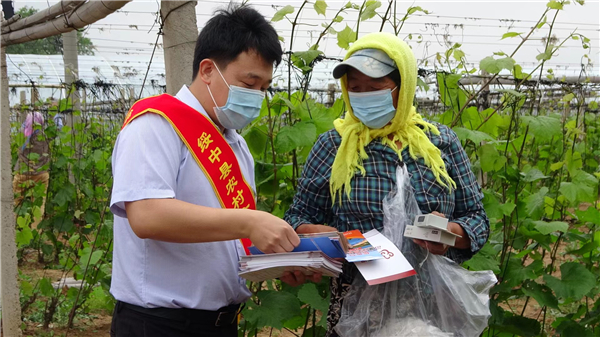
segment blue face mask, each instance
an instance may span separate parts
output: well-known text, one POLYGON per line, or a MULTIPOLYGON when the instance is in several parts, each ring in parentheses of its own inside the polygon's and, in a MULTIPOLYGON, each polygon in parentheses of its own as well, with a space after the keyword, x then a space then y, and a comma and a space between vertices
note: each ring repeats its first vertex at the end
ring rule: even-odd
POLYGON ((216 102, 209 87, 207 86, 210 95, 215 105, 214 110, 220 124, 227 129, 242 129, 249 124, 260 115, 260 111, 265 94, 262 91, 240 87, 228 84, 215 63, 215 67, 223 80, 229 89, 228 98, 226 103, 223 107, 218 107, 216 102))
POLYGON ((396 109, 393 104, 392 92, 397 88, 396 86, 393 90, 387 89, 375 91, 358 93, 356 92, 348 92, 351 107, 354 115, 366 126, 373 129, 378 129, 383 127, 389 123, 392 120, 396 113, 396 109))

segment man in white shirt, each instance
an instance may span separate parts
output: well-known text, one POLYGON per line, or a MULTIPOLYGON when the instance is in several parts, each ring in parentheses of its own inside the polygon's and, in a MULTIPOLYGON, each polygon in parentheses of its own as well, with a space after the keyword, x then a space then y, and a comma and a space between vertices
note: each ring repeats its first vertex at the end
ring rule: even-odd
MULTIPOLYGON (((237 316, 240 304, 246 301, 250 295, 244 280, 238 277, 238 260, 244 249, 239 239, 248 238, 261 250, 267 252, 289 252, 300 243, 298 236, 286 222, 268 213, 249 209, 226 209, 223 200, 229 193, 219 194, 211 178, 197 157, 203 154, 182 140, 184 136, 166 116, 180 111, 165 111, 165 115, 150 113, 129 116, 116 142, 112 160, 114 180, 110 210, 115 214, 113 264, 111 292, 117 300, 110 336, 237 336, 237 316)), ((273 67, 281 62, 282 50, 274 28, 254 9, 244 6, 218 12, 203 28, 197 40, 194 59, 192 84, 182 88, 176 96, 179 101, 194 109, 216 127, 214 137, 222 137, 230 147, 249 190, 255 191, 253 160, 244 139, 236 132, 257 117, 264 93, 271 83, 273 67)), ((179 125, 194 130, 204 126, 179 125)), ((198 147, 213 141, 201 143, 198 137, 198 147)))

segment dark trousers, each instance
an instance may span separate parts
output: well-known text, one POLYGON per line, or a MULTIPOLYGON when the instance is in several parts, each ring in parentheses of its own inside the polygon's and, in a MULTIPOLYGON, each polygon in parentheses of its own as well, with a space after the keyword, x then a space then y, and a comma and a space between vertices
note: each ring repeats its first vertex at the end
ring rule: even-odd
POLYGON ((118 301, 114 309, 110 337, 237 337, 237 309, 231 308, 215 312, 211 311, 184 309, 146 309, 118 301))

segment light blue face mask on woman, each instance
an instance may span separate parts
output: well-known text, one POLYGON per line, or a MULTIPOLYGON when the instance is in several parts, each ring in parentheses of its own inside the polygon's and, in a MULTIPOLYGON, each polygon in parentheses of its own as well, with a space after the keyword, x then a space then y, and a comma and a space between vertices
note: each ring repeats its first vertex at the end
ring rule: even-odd
POLYGON ((393 104, 392 92, 397 89, 397 85, 393 90, 387 89, 368 92, 348 92, 351 107, 354 115, 366 126, 373 129, 378 129, 383 127, 389 123, 392 120, 396 113, 396 109, 393 104))
POLYGON ((240 87, 228 84, 215 63, 215 67, 223 80, 229 89, 228 98, 226 103, 223 107, 218 107, 216 102, 209 87, 207 86, 210 95, 215 105, 214 110, 218 120, 223 127, 227 129, 242 129, 249 124, 260 115, 260 111, 265 94, 262 91, 240 87))

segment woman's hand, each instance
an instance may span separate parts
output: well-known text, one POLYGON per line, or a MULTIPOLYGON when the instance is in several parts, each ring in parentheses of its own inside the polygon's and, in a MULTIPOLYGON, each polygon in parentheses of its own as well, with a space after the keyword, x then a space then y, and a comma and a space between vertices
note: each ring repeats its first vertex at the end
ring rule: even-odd
MULTIPOLYGON (((280 276, 281 281, 291 286, 295 287, 303 284, 309 281, 317 283, 321 281, 322 277, 322 273, 315 273, 309 276, 304 275, 301 271, 295 271, 293 272, 285 272, 281 278, 280 276)), ((336 228, 328 226, 316 224, 304 224, 299 226, 295 231, 299 234, 305 234, 325 232, 337 232, 336 228)))
POLYGON ((311 281, 317 283, 321 282, 322 277, 322 273, 315 273, 311 275, 307 276, 301 271, 296 270, 292 272, 285 272, 280 278, 281 281, 293 287, 299 286, 307 282, 307 281, 311 281))
POLYGON ((301 224, 296 230, 297 233, 300 234, 321 233, 319 232, 337 232, 337 229, 333 227, 324 225, 316 224, 301 224))
MULTIPOLYGON (((454 247, 458 249, 470 249, 470 239, 462 227, 458 224, 453 222, 448 222, 448 230, 453 233, 457 234, 461 236, 456 238, 455 246, 454 247)), ((445 244, 433 242, 417 239, 412 239, 416 244, 428 250, 433 254, 442 255, 446 253, 449 247, 445 244)), ((432 214, 445 218, 445 215, 435 211, 430 214, 432 214)))

